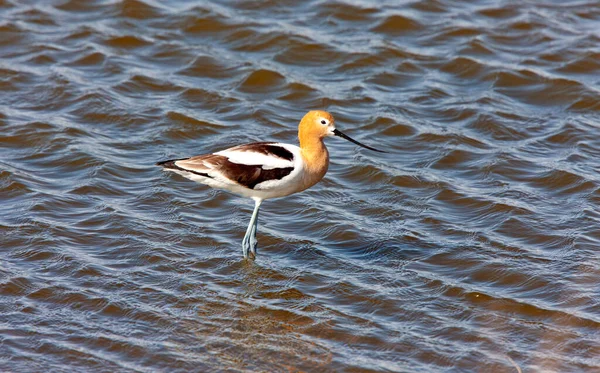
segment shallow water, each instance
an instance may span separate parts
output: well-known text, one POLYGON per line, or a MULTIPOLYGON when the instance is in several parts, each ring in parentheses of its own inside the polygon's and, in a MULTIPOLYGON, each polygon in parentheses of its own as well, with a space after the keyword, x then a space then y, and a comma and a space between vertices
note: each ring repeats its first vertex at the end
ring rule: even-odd
POLYGON ((600 372, 600 179, 600 4, 595 1, 564 2, 460 1, 230 1, 217 4, 148 1, 0 1, 0 234, 0 371, 184 372, 188 371, 435 372, 600 372), (154 167, 156 160, 200 154, 251 141, 274 140, 295 143, 297 122, 309 109, 326 109, 336 117, 338 128, 360 141, 391 151, 387 154, 373 153, 337 138, 326 140, 333 160, 324 181, 304 193, 263 203, 259 224, 259 256, 254 263, 241 260, 241 241, 253 207, 251 201, 212 190, 154 167))

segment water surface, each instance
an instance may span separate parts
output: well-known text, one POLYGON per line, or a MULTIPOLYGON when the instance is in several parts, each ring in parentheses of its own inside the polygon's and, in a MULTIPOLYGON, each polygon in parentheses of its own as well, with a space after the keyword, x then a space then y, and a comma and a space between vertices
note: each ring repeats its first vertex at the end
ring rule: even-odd
POLYGON ((0 371, 186 372, 190 371, 433 372, 600 372, 600 210, 600 4, 595 1, 562 2, 500 1, 228 1, 217 4, 149 1, 0 1, 0 371), (310 109, 326 109, 336 117, 338 128, 360 141, 391 151, 387 154, 374 153, 336 138, 326 140, 332 159, 326 179, 305 193, 263 203, 259 224, 259 257, 254 263, 241 260, 241 243, 254 203, 202 186, 154 167, 155 161, 211 152, 248 141, 271 140, 295 143, 297 122, 310 109))

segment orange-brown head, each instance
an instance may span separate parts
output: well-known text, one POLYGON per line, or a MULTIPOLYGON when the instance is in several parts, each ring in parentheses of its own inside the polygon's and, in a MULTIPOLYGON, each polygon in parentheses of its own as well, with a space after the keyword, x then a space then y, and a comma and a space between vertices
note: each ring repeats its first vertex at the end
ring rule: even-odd
POLYGON ((317 142, 321 142, 324 137, 329 136, 333 136, 335 128, 334 125, 335 120, 332 115, 327 112, 319 110, 315 110, 307 113, 302 119, 299 125, 298 131, 299 135, 300 146, 305 147, 310 146, 317 142))
POLYGON ((327 112, 319 110, 315 110, 307 113, 302 119, 299 125, 299 137, 300 147, 303 149, 318 149, 325 148, 322 141, 325 136, 338 136, 362 147, 378 152, 387 153, 387 152, 376 149, 361 143, 351 138, 335 128, 335 121, 332 115, 327 112))

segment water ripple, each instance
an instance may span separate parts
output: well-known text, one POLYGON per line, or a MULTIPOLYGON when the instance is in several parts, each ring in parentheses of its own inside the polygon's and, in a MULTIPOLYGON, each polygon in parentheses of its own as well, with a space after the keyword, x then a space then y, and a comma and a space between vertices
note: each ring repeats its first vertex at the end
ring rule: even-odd
POLYGON ((149 0, 107 2, 54 1, 43 4, 0 0, 0 52, 0 148, 2 261, 0 278, 3 348, 0 371, 237 371, 510 371, 587 372, 599 369, 597 336, 600 325, 598 294, 599 188, 598 91, 598 3, 589 1, 539 4, 477 1, 471 4, 440 0, 413 3, 350 1, 320 2, 228 1, 217 4, 161 3, 149 0), (155 161, 212 152, 247 141, 270 140, 295 143, 297 122, 310 108, 331 110, 339 128, 352 137, 390 152, 379 155, 338 139, 326 139, 332 162, 325 180, 307 192, 262 204, 259 226, 259 258, 254 264, 240 260, 240 243, 252 210, 251 202, 160 172, 155 161))

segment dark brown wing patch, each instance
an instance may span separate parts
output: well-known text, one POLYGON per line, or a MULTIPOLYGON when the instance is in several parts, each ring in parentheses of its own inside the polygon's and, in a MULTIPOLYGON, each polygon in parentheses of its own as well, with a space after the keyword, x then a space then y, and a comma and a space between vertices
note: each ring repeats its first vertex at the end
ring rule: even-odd
POLYGON ((288 150, 287 149, 272 142, 259 142, 238 146, 230 150, 254 152, 270 156, 273 156, 290 161, 293 161, 294 157, 293 153, 288 150))
POLYGON ((212 172, 218 172, 228 179, 248 188, 253 189, 260 183, 270 180, 279 180, 290 174, 294 168, 292 167, 268 169, 263 169, 257 165, 247 165, 234 163, 224 156, 213 154, 209 154, 194 157, 182 160, 181 166, 175 165, 175 161, 159 162, 164 167, 183 171, 215 179, 216 174, 212 176, 202 171, 212 169, 212 172), (194 165, 200 166, 195 170, 193 169, 194 165))
POLYGON ((254 189, 257 184, 270 180, 279 180, 290 174, 294 168, 292 167, 268 169, 266 170, 256 165, 244 165, 231 162, 224 156, 218 156, 222 159, 219 160, 220 164, 219 171, 227 178, 235 181, 239 184, 251 189, 254 189))

